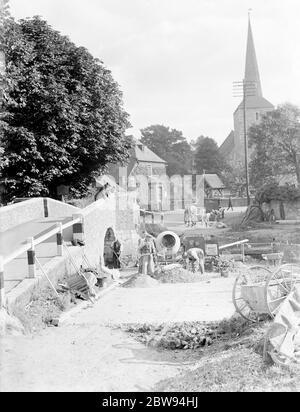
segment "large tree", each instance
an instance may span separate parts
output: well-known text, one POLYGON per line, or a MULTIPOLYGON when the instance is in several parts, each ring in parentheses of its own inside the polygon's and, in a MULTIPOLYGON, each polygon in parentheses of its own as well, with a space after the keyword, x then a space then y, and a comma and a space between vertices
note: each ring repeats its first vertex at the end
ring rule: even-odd
POLYGON ((298 184, 300 184, 300 170, 298 158, 300 151, 300 109, 296 106, 287 103, 278 107, 277 109, 266 114, 258 125, 251 127, 249 131, 249 143, 253 150, 252 159, 250 163, 251 181, 254 186, 258 187, 267 182, 270 182, 282 175, 289 174, 296 176, 298 184))
MULTIPOLYGON (((9 11, 9 0, 0 0, 0 173, 1 171, 1 165, 4 165, 3 155, 4 151, 3 146, 3 122, 2 124, 3 111, 2 107, 5 84, 5 52, 4 54, 5 48, 4 43, 6 27, 8 20, 10 16, 9 11)), ((1 179, 1 173, 0 176, 1 179)))
POLYGON ((6 30, 4 42, 7 68, 7 92, 4 101, 4 134, 3 138, 4 156, 1 173, 8 183, 9 196, 56 196, 57 187, 62 184, 70 186, 72 195, 79 196, 84 195, 94 176, 104 169, 108 163, 123 161, 127 158, 131 143, 125 136, 125 131, 129 126, 128 115, 123 108, 121 93, 109 70, 83 47, 78 47, 38 17, 17 22, 11 22, 6 30))
POLYGON ((177 174, 182 175, 192 173, 192 151, 190 146, 182 132, 162 125, 153 125, 141 130, 142 138, 141 136, 141 141, 155 153, 168 163, 167 172, 170 177, 177 174))
POLYGON ((220 175, 226 170, 227 166, 222 156, 219 151, 218 145, 214 139, 208 137, 200 136, 194 144, 195 152, 195 163, 196 169, 198 174, 209 173, 214 173, 220 175))

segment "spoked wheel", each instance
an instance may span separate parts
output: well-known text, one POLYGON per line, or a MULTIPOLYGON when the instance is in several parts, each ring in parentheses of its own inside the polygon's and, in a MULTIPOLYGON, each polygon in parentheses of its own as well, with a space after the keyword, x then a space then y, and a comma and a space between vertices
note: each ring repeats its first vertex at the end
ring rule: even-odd
POLYGON ((294 289, 295 285, 300 284, 300 265, 294 264, 286 264, 283 265, 273 273, 269 277, 266 283, 265 292, 265 301, 266 299, 269 314, 274 318, 286 298, 294 289))
POLYGON ((244 270, 237 278, 234 284, 233 291, 233 302, 237 312, 244 318, 253 322, 259 322, 267 311, 264 300, 264 291, 266 280, 271 276, 272 272, 264 266, 254 266, 244 270))

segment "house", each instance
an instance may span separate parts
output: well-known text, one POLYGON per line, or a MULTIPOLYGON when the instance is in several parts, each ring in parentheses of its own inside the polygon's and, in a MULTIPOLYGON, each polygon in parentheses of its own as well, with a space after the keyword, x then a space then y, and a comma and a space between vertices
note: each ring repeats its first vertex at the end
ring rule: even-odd
POLYGON ((108 174, 112 176, 118 185, 129 190, 137 190, 137 200, 142 209, 156 211, 169 210, 169 204, 168 191, 165 187, 164 182, 167 177, 166 173, 167 163, 166 161, 162 159, 141 142, 136 141, 133 148, 131 150, 129 162, 127 166, 123 167, 117 164, 109 166, 108 174))

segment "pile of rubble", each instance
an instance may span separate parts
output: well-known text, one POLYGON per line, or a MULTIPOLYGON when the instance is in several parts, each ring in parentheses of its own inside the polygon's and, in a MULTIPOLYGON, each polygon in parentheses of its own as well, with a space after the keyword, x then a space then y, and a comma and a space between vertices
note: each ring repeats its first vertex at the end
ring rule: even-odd
POLYGON ((257 327, 255 325, 239 317, 220 322, 184 322, 180 323, 155 325, 151 324, 125 325, 125 331, 133 335, 138 340, 143 343, 157 348, 161 348, 173 350, 179 350, 196 349, 212 345, 217 340, 224 338, 225 336, 234 338, 245 333, 251 333, 251 328, 257 327))
POLYGON ((128 288, 150 288, 157 287, 159 283, 158 282, 158 281, 154 279, 147 275, 143 275, 139 274, 130 279, 130 280, 123 285, 123 287, 128 288))
POLYGON ((194 273, 185 269, 179 264, 173 264, 171 265, 163 266, 155 272, 155 278, 161 283, 191 283, 198 282, 202 280, 200 273, 194 273))

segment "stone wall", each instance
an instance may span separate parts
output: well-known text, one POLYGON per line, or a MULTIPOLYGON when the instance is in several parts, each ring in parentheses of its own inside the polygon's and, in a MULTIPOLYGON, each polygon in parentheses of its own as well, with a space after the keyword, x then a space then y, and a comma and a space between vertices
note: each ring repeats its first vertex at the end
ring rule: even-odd
POLYGON ((101 199, 82 211, 84 222, 84 228, 86 245, 85 249, 89 260, 91 264, 97 266, 99 262, 100 257, 103 257, 104 249, 104 240, 108 229, 112 229, 122 244, 123 248, 123 254, 136 257, 137 253, 138 240, 139 238, 137 232, 140 220, 139 216, 140 214, 138 205, 134 204, 129 200, 127 204, 126 194, 113 194, 107 199, 101 199))
POLYGON ((50 198, 46 198, 49 217, 54 218, 65 216, 73 216, 71 215, 76 214, 81 210, 78 208, 73 206, 50 198))
POLYGON ((35 219, 42 218, 44 217, 44 212, 43 199, 41 198, 34 199, 12 205, 7 206, 0 208, 0 232, 4 232, 17 226, 35 219))
POLYGON ((36 198, 0 208, 0 232, 4 232, 17 226, 38 219, 46 217, 51 217, 56 218, 64 216, 68 216, 72 217, 72 215, 78 213, 79 209, 73 206, 48 198, 36 198))
POLYGON ((142 175, 149 176, 149 166, 151 166, 152 170, 152 175, 162 175, 166 173, 166 165, 164 164, 158 164, 148 162, 150 163, 142 162, 144 163, 139 163, 135 168, 133 174, 136 175, 142 175))

